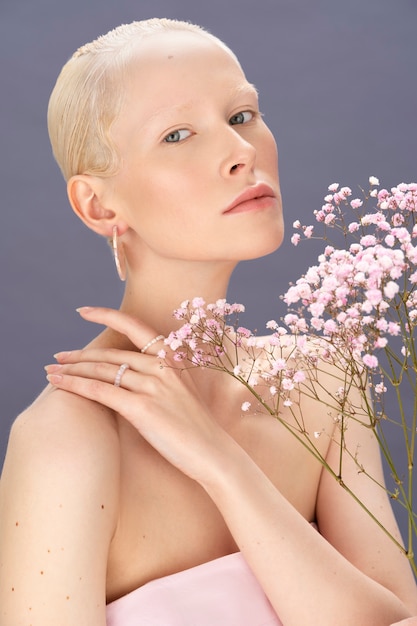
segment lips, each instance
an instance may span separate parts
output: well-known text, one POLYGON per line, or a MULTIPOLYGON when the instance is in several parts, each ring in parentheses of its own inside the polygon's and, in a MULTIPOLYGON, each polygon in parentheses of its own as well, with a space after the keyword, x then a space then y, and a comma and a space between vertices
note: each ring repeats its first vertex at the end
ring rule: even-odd
POLYGON ((275 193, 271 187, 264 183, 259 183, 248 188, 237 197, 227 208, 223 213, 226 214, 234 212, 240 212, 263 208, 269 205, 276 197, 275 193))

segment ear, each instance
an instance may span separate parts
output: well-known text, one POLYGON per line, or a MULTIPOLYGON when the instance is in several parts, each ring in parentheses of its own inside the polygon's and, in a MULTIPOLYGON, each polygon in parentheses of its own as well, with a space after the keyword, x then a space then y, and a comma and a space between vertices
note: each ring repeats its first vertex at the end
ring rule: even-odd
POLYGON ((120 219, 115 210, 107 206, 106 199, 107 195, 106 190, 106 181, 98 177, 87 175, 75 175, 69 179, 67 186, 68 197, 71 205, 75 213, 84 223, 89 228, 95 232, 108 238, 112 237, 113 226, 117 225, 119 236, 127 230, 128 226, 124 221, 120 219))

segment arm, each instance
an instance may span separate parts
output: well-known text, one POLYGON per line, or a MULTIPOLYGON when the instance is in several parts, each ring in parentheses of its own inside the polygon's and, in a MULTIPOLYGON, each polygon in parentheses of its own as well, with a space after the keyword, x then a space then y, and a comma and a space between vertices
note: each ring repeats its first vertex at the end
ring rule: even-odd
POLYGON ((105 587, 108 546, 114 529, 117 495, 118 452, 116 432, 104 415, 105 409, 85 400, 56 390, 40 400, 18 418, 13 426, 1 481, 0 500, 0 626, 19 626, 26 624, 37 626, 105 626, 105 587))
MULTIPOLYGON (((212 418, 206 407, 200 402, 186 371, 179 374, 174 366, 161 369, 158 360, 151 356, 128 352, 102 351, 85 351, 61 359, 67 364, 55 370, 51 378, 54 384, 100 402, 116 410, 132 423, 151 444, 169 461, 204 487, 219 509, 235 539, 280 617, 287 626, 319 622, 323 626, 361 626, 386 626, 410 615, 415 608, 416 593, 406 560, 396 560, 389 578, 386 571, 379 581, 371 567, 363 571, 355 553, 357 534, 347 534, 339 541, 334 537, 336 547, 316 532, 280 493, 245 452, 212 418), (123 387, 115 388, 113 383, 119 364, 129 361, 130 367, 123 376, 123 387), (399 577, 402 597, 389 587, 394 577, 399 577)), ((320 520, 330 540, 330 529, 341 520, 330 510, 342 506, 341 521, 362 524, 362 518, 357 507, 350 510, 345 500, 332 493, 329 484, 324 480, 320 488, 318 507, 320 520)), ((149 340, 149 329, 145 332, 139 323, 118 313, 93 309, 84 315, 89 319, 109 325, 128 336, 139 347, 149 340)), ((372 564, 378 564, 374 552, 387 546, 378 539, 376 551, 366 546, 373 541, 374 528, 369 525, 364 528, 364 539, 359 545, 368 549, 363 562, 372 554, 372 564)), ((373 506, 374 494, 363 492, 373 506)))
MULTIPOLYGON (((283 622, 287 626, 309 623, 327 625, 383 626, 410 615, 416 606, 416 592, 405 560, 396 559, 392 567, 385 566, 381 584, 372 577, 379 578, 379 574, 372 569, 373 565, 391 557, 392 548, 376 560, 374 546, 375 529, 369 525, 361 530, 362 516, 358 511, 349 514, 349 522, 355 525, 345 534, 344 555, 311 528, 251 462, 240 451, 229 449, 218 474, 204 485, 219 508, 235 539, 283 622), (368 542, 367 556, 371 562, 364 572, 355 565, 354 555, 357 535, 361 533, 361 547, 368 542), (401 591, 404 604, 390 588, 401 591), (404 605, 409 600, 409 609, 404 605)), ((318 518, 329 517, 342 503, 337 499, 326 514, 322 509, 318 518)), ((329 518, 326 525, 332 526, 329 518)), ((362 561, 355 559, 360 566, 362 561)))
MULTIPOLYGON (((416 588, 406 560, 393 546, 353 501, 330 476, 324 474, 319 496, 318 509, 319 526, 323 525, 330 542, 313 530, 241 452, 230 449, 217 476, 205 486, 221 511, 239 546, 285 625, 289 626, 307 623, 326 625, 384 626, 416 612, 416 588)), ((385 502, 380 513, 395 531, 389 505, 385 502)), ((371 507, 382 500, 373 501, 374 494, 362 490, 362 496, 371 507)))

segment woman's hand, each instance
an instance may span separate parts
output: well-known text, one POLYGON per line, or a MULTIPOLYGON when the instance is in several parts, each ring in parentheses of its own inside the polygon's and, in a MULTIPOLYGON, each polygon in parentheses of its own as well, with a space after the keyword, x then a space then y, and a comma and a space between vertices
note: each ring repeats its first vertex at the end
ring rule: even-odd
POLYGON ((206 477, 208 469, 207 461, 218 459, 223 444, 227 444, 231 439, 226 433, 211 417, 208 409, 199 396, 189 371, 179 368, 173 359, 168 356, 164 359, 157 356, 159 346, 156 341, 146 351, 146 355, 140 352, 157 334, 134 318, 118 311, 110 309, 88 307, 78 310, 84 319, 105 325, 127 336, 139 351, 94 348, 56 354, 58 364, 46 366, 48 380, 56 387, 98 402, 112 409, 128 420, 157 451, 184 473, 201 482, 206 477))

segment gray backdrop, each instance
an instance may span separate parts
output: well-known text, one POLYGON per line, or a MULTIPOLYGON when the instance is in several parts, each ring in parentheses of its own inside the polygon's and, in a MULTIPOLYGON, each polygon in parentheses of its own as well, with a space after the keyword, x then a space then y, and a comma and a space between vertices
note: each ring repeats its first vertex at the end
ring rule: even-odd
MULTIPOLYGON (((280 151, 280 172, 289 234, 295 217, 308 220, 312 210, 319 207, 328 184, 335 181, 352 186, 366 185, 369 174, 378 176, 385 186, 416 179, 417 43, 417 0, 209 0, 69 0, 0 0, 0 107, 1 287, 0 466, 11 422, 44 386, 43 365, 50 362, 55 351, 82 346, 97 330, 79 319, 74 308, 89 304, 117 306, 122 294, 107 245, 75 219, 67 203, 64 184, 50 154, 45 121, 48 97, 59 70, 75 48, 123 22, 157 16, 173 17, 198 22, 225 40, 239 56, 250 80, 260 89, 262 110, 277 139, 280 151)), ((246 325, 263 330, 265 321, 280 314, 278 295, 316 257, 312 244, 294 249, 287 241, 275 255, 242 265, 236 270, 230 291, 230 298, 247 304, 246 325)))

